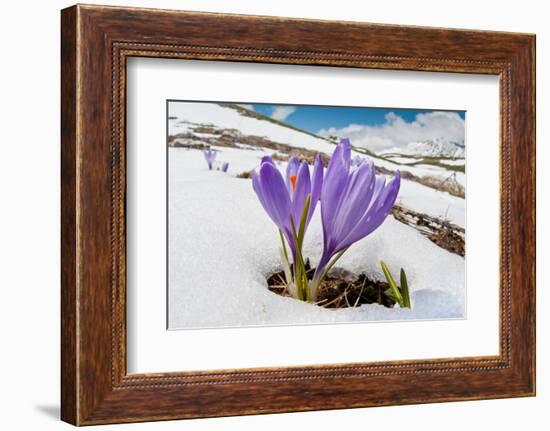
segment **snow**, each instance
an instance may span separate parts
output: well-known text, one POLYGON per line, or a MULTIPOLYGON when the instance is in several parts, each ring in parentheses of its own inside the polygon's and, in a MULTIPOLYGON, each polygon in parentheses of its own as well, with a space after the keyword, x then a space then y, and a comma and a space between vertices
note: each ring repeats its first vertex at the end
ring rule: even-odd
POLYGON ((432 176, 450 177, 455 172, 450 172, 437 166, 426 164, 420 164, 413 166, 405 166, 401 167, 401 170, 410 172, 419 177, 432 176))
POLYGON ((456 166, 464 166, 465 164, 465 159, 458 159, 454 160, 450 159, 444 159, 439 162, 442 164, 456 166))
MULTIPOLYGON (((415 175, 419 177, 425 177, 429 176, 434 177, 439 177, 443 180, 450 178, 454 178, 458 183, 465 187, 466 185, 466 181, 465 174, 461 172, 451 171, 447 170, 443 168, 431 165, 417 165, 415 171, 415 175)), ((403 169, 411 171, 408 167, 403 169)))
MULTIPOLYGON (((414 211, 445 219, 461 227, 465 227, 465 203, 464 199, 453 196, 446 192, 438 191, 415 182, 403 179, 401 182, 401 189, 396 202, 414 211)), ((248 172, 258 166, 262 157, 266 155, 272 155, 274 151, 267 149, 259 148, 243 150, 235 148, 221 147, 212 146, 218 151, 216 159, 214 163, 215 168, 221 166, 222 162, 229 162, 228 174, 235 176, 244 172, 248 172)), ((197 151, 178 148, 179 152, 189 151, 191 154, 197 151)), ((282 170, 287 164, 277 162, 282 170)))
POLYGON ((418 165, 410 167, 408 166, 399 168, 402 171, 408 171, 418 177, 440 177, 442 180, 453 177, 457 182, 463 186, 467 185, 466 184, 465 174, 461 172, 456 172, 445 169, 437 166, 431 165, 418 165))
POLYGON ((464 142, 455 142, 439 137, 428 140, 419 142, 411 142, 404 149, 399 150, 404 154, 443 157, 464 157, 465 153, 464 142))
MULTIPOLYGON (((242 115, 238 110, 213 103, 203 103, 195 102, 189 103, 179 102, 169 104, 169 135, 175 135, 180 133, 191 132, 193 127, 197 125, 212 125, 222 129, 236 129, 245 135, 262 136, 274 142, 282 143, 293 147, 302 148, 324 153, 330 155, 334 151, 335 145, 324 139, 315 137, 303 132, 264 120, 242 115)), ((407 171, 416 176, 433 176, 447 178, 454 173, 444 168, 429 165, 415 166, 404 166, 401 160, 390 161, 379 158, 373 158, 375 165, 391 170, 407 171)), ((362 152, 352 151, 352 157, 357 156, 366 157, 362 152)), ((462 180, 463 176, 457 175, 457 179, 462 185, 466 185, 462 180)), ((206 136, 206 135, 193 132, 196 136, 206 136)), ((411 159, 403 158, 405 160, 411 161, 411 159)))
POLYGON ((424 160, 421 158, 404 157, 394 156, 390 156, 392 157, 384 156, 388 159, 396 163, 401 164, 409 164, 421 161, 424 160))
POLYGON ((191 126, 188 122, 192 123, 213 124, 220 128, 235 129, 246 135, 261 136, 276 142, 331 154, 334 149, 334 145, 323 139, 312 136, 300 131, 289 128, 267 121, 245 116, 235 109, 211 103, 171 103, 169 116, 179 118, 169 122, 169 134, 173 135, 189 131, 191 126), (181 123, 182 118, 187 123, 181 123))
MULTIPOLYGON (((396 221, 390 216, 376 232, 352 246, 336 266, 358 273, 363 272, 383 280, 379 262, 383 258, 395 275, 402 266, 407 272, 413 305, 412 309, 390 309, 374 304, 354 308, 331 310, 277 295, 267 290, 266 275, 281 268, 278 249, 279 239, 276 228, 265 213, 252 189, 251 180, 236 178, 235 174, 255 168, 264 152, 230 148, 218 148, 217 162, 229 161, 229 173, 208 170, 201 151, 169 147, 169 327, 173 329, 215 327, 301 324, 385 320, 461 318, 465 315, 465 259, 441 249, 414 229, 396 221)), ((404 205, 423 206, 427 213, 446 212, 449 219, 459 222, 464 208, 459 199, 412 182, 403 181, 399 198, 404 205)), ((307 231, 304 251, 314 264, 321 250, 322 234, 318 208, 307 231)))
MULTIPOLYGON (((408 172, 418 177, 427 177, 425 176, 438 177, 445 179, 454 176, 459 183, 465 186, 465 177, 464 173, 451 171, 445 168, 433 165, 414 165, 412 166, 376 157, 372 157, 372 160, 376 166, 382 167, 394 171, 399 170, 402 172, 408 172)), ((362 157, 366 157, 365 155, 352 149, 352 157, 358 155, 362 157)))
MULTIPOLYGON (((249 149, 243 149, 223 147, 219 147, 213 146, 214 149, 218 150, 217 156, 215 161, 215 165, 218 166, 223 162, 228 162, 229 164, 227 174, 237 175, 244 172, 248 172, 257 167, 260 163, 262 157, 266 155, 270 155, 274 152, 265 149, 257 148, 253 150, 249 149)), ((195 150, 183 150, 192 153, 198 152, 195 150)))
POLYGON ((399 194, 396 203, 415 211, 450 221, 452 223, 462 227, 466 226, 465 213, 465 199, 450 195, 449 193, 436 190, 415 182, 406 180, 401 182, 399 194))
POLYGON ((203 133, 193 132, 193 133, 196 137, 206 139, 210 138, 214 138, 218 135, 216 135, 209 133, 203 133))

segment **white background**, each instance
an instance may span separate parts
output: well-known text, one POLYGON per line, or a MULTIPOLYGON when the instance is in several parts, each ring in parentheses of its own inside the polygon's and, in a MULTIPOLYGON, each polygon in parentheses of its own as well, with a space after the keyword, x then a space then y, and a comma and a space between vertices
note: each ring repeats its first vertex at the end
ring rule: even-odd
MULTIPOLYGON (((71 3, 63 1, 47 1, 7 2, 3 5, 0 24, 3 57, 0 71, 1 119, 0 188, 2 195, 0 217, 0 311, 2 342, 0 395, 2 404, 1 427, 8 430, 29 429, 51 430, 71 428, 57 420, 59 404, 59 48, 59 9, 71 3)), ((547 429, 548 419, 545 411, 550 401, 550 375, 548 371, 549 325, 548 313, 549 297, 544 288, 550 281, 543 265, 549 258, 550 227, 540 222, 538 237, 538 397, 533 398, 288 414, 100 427, 95 429, 196 430, 246 430, 307 429, 326 430, 345 427, 356 429, 459 430, 485 428, 504 430, 531 429, 547 429)), ((456 2, 395 0, 391 2, 364 3, 352 0, 321 2, 286 0, 245 1, 229 0, 166 1, 140 0, 112 2, 105 0, 101 3, 195 10, 379 22, 387 23, 532 32, 537 32, 537 118, 550 118, 548 53, 550 49, 550 30, 547 24, 548 14, 541 1, 485 2, 467 0, 456 2)), ((537 129, 538 141, 538 220, 548 219, 550 209, 548 195, 540 185, 550 183, 550 172, 541 168, 550 164, 550 151, 544 143, 549 139, 550 128, 545 121, 539 121, 537 129)))
POLYGON ((128 158, 128 241, 128 373, 319 364, 471 356, 498 355, 498 331, 499 229, 494 220, 499 218, 499 129, 498 78, 494 76, 395 71, 367 71, 358 69, 277 65, 261 65, 148 58, 131 60, 128 65, 128 158), (336 106, 396 106, 405 108, 453 109, 466 111, 467 187, 467 229, 466 284, 468 291, 467 319, 414 322, 375 322, 344 324, 166 331, 165 286, 166 264, 166 195, 165 100, 170 98, 193 100, 241 100, 249 102, 332 104, 336 106), (337 348, 325 340, 343 340, 344 348, 337 348), (344 341, 369 339, 368 343, 344 341), (209 82, 206 87, 195 82, 209 82))

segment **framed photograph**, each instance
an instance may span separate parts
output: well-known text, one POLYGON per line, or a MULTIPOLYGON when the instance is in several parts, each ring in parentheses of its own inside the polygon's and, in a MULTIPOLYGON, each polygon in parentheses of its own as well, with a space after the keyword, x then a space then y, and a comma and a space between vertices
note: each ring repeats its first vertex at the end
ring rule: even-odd
POLYGON ((535 35, 81 5, 62 10, 62 185, 62 420, 82 425, 528 396, 535 395, 535 35))

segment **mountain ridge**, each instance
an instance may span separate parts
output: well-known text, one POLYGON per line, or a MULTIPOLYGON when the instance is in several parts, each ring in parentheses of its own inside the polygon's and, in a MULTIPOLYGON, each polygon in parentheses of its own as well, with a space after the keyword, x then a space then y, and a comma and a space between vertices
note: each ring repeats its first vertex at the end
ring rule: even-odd
POLYGON ((398 149, 388 152, 383 153, 383 155, 394 154, 400 154, 410 156, 437 157, 454 158, 465 158, 465 146, 464 142, 451 141, 443 138, 434 138, 428 140, 411 142, 404 148, 398 149))

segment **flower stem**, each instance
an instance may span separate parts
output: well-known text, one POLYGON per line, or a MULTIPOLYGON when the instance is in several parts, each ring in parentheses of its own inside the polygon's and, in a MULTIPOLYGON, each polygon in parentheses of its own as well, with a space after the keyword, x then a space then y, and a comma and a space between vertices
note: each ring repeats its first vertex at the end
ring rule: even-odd
POLYGON ((298 298, 306 302, 310 300, 309 290, 306 267, 302 253, 302 248, 306 222, 309 209, 311 195, 309 194, 306 199, 300 221, 301 222, 297 233, 293 218, 290 219, 292 236, 296 245, 294 259, 294 277, 298 298))
POLYGON ((297 297, 296 285, 294 279, 290 264, 287 250, 285 242, 284 237, 281 230, 279 230, 280 237, 281 241, 281 245, 279 249, 283 265, 283 269, 285 276, 287 287, 288 292, 290 293, 292 297, 297 297))
POLYGON ((350 247, 347 247, 335 255, 326 267, 323 263, 323 256, 321 259, 316 269, 314 276, 310 285, 310 297, 314 300, 316 300, 319 288, 321 283, 325 277, 332 268, 347 250, 350 247))
POLYGON ((279 228, 278 232, 279 231, 280 238, 281 240, 282 248, 286 262, 289 262, 288 254, 287 250, 286 245, 282 231, 279 228))

